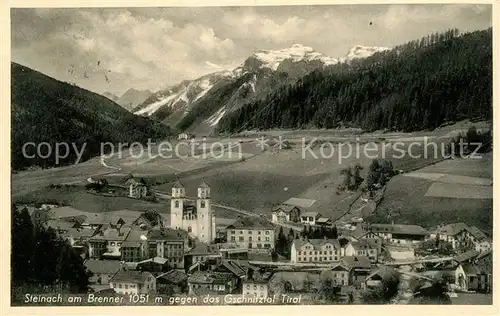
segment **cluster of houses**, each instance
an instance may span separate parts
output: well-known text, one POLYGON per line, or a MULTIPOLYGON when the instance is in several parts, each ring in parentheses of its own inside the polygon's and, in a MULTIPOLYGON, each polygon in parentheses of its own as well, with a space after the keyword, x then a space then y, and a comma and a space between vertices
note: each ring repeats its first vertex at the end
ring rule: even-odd
POLYGON ((153 293, 171 295, 231 294, 266 298, 274 293, 310 291, 310 286, 328 278, 345 293, 379 284, 388 266, 404 260, 422 271, 440 269, 452 275, 457 289, 465 291, 491 291, 492 277, 491 241, 484 233, 463 223, 441 225, 431 231, 415 225, 385 224, 368 224, 355 219, 349 228, 340 228, 336 239, 326 238, 310 239, 296 235, 290 245, 289 260, 274 253, 277 225, 288 222, 314 226, 330 225, 331 220, 313 212, 302 212, 298 206, 283 205, 273 210, 272 223, 262 216, 239 217, 223 229, 224 241, 216 241, 215 218, 210 201, 210 187, 204 181, 198 188, 198 196, 195 202, 187 200, 185 187, 178 180, 172 187, 171 211, 169 219, 161 213, 122 211, 99 213, 84 212, 73 208, 49 205, 28 208, 34 224, 53 228, 84 256, 84 264, 92 274, 90 281, 93 291, 109 291, 121 294, 136 294, 153 293), (456 253, 443 262, 433 262, 430 267, 415 257, 415 248, 427 240, 445 241, 451 244, 456 253))

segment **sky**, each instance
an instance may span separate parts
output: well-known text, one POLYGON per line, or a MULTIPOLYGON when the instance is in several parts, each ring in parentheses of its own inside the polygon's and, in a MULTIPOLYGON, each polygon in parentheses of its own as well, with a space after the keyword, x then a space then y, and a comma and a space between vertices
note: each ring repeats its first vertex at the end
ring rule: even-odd
POLYGON ((297 43, 314 48, 318 52, 336 58, 343 56, 355 45, 392 47, 425 36, 431 33, 456 28, 463 32, 485 29, 491 26, 491 5, 366 5, 236 7, 144 8, 100 8, 34 9, 19 8, 11 10, 11 60, 63 81, 74 83, 79 86, 98 93, 109 91, 119 96, 130 88, 156 90, 213 72, 237 67, 257 49, 282 49, 297 43))

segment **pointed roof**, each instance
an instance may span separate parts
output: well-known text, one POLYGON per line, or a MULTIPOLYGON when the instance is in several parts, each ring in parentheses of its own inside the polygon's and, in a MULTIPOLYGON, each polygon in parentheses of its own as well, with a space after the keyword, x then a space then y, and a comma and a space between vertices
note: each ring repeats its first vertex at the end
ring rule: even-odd
POLYGON ((178 180, 176 180, 173 184, 172 188, 185 188, 185 186, 178 180))
POLYGON ((208 189, 210 189, 210 187, 204 179, 201 184, 200 183, 199 188, 208 189))

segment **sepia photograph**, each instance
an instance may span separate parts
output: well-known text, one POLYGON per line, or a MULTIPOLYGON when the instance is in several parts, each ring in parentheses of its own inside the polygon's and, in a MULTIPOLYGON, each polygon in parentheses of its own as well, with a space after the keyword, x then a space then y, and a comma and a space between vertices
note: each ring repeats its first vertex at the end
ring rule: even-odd
POLYGON ((29 307, 72 306, 248 306, 357 305, 493 305, 493 4, 358 4, 210 6, 169 6, 132 7, 10 8, 10 217, 10 306, 29 312, 29 307))

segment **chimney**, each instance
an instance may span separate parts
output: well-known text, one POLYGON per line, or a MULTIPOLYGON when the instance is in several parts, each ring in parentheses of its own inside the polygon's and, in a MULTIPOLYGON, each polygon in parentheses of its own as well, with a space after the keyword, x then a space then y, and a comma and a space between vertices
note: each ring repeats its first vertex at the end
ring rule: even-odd
POLYGON ((328 237, 326 236, 324 236, 324 240, 328 240, 328 237))

